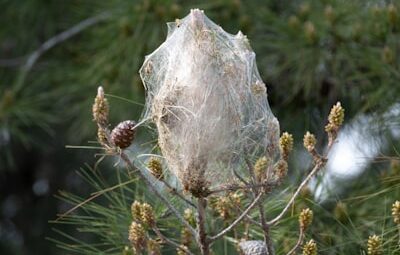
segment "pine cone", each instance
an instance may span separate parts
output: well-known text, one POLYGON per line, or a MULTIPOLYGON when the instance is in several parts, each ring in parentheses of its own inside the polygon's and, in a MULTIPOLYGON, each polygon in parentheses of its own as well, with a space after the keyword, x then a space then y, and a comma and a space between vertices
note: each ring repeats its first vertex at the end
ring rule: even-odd
POLYGON ((124 149, 130 146, 133 140, 135 135, 135 130, 132 128, 136 125, 135 121, 128 120, 120 123, 112 130, 111 134, 111 138, 115 145, 122 149, 124 149))
POLYGON ((266 246, 264 242, 259 240, 253 240, 249 241, 243 241, 239 243, 239 245, 244 255, 268 255, 268 252, 266 246))

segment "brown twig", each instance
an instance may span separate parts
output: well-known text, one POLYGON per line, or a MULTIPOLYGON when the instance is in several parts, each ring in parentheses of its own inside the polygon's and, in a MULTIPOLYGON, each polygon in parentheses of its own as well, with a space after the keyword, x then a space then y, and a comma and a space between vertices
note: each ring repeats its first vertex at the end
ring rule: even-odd
POLYGON ((272 226, 276 224, 284 215, 291 206, 301 191, 308 183, 311 179, 325 164, 326 160, 322 160, 318 162, 317 162, 314 167, 304 180, 302 182, 297 189, 285 207, 278 216, 277 216, 273 219, 270 221, 266 223, 271 226, 272 226))
POLYGON ((236 225, 242 221, 254 206, 257 205, 262 196, 262 193, 260 193, 253 201, 243 212, 238 218, 227 227, 219 233, 209 238, 210 242, 212 242, 220 238, 226 234, 228 232, 233 229, 236 225))
POLYGON ((304 240, 304 236, 305 237, 303 228, 300 228, 299 235, 299 237, 296 244, 295 245, 287 254, 287 255, 291 255, 295 254, 296 250, 301 246, 304 240))

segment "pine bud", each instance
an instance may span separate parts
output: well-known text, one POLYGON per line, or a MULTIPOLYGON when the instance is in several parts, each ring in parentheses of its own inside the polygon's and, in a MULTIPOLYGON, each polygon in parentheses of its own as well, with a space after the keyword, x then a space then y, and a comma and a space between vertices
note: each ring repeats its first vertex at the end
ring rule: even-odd
POLYGON ((396 201, 392 206, 392 214, 394 222, 395 223, 399 225, 400 225, 400 201, 396 201))
POLYGON ((180 245, 179 249, 178 247, 177 250, 177 255, 187 255, 187 252, 185 252, 189 249, 184 245, 180 245))
POLYGON ((346 204, 340 201, 336 204, 336 205, 334 209, 334 215, 337 220, 342 223, 343 223, 347 222, 349 218, 348 217, 347 207, 346 204))
POLYGON ((302 210, 299 216, 299 220, 300 228, 304 230, 305 230, 311 225, 313 218, 313 213, 311 209, 307 208, 302 210))
POLYGON ((102 126, 106 126, 108 124, 109 106, 107 99, 104 96, 104 91, 102 87, 100 87, 102 86, 98 87, 98 92, 94 103, 92 107, 93 118, 95 122, 102 126))
POLYGON ((232 216, 231 211, 231 206, 229 198, 224 196, 221 196, 220 198, 219 196, 215 202, 215 209, 223 220, 227 220, 232 216))
POLYGON ((131 225, 129 230, 129 234, 128 238, 132 245, 136 251, 140 251, 144 249, 145 248, 147 243, 147 239, 145 230, 141 224, 134 221, 133 221, 131 225))
POLYGON ((151 255, 161 255, 161 248, 160 243, 155 240, 151 239, 150 239, 147 244, 148 254, 151 255))
POLYGON ((299 7, 299 14, 301 17, 305 17, 306 16, 310 13, 311 7, 309 3, 302 3, 299 7))
POLYGON ((133 253, 132 249, 127 246, 125 246, 122 251, 122 255, 133 255, 133 253))
POLYGON ((333 106, 328 117, 329 124, 330 124, 334 127, 335 127, 339 128, 342 124, 344 120, 344 107, 343 109, 340 102, 337 102, 336 105, 333 106))
POLYGON ((106 132, 102 127, 99 127, 98 129, 97 136, 98 140, 101 145, 107 145, 108 143, 106 132))
POLYGON ((306 243, 303 247, 303 253, 301 254, 306 255, 317 255, 317 245, 313 239, 312 239, 306 243))
POLYGON ((382 241, 380 237, 376 235, 374 235, 369 237, 367 247, 368 245, 368 255, 379 255, 383 254, 382 249, 382 241))
POLYGON ((111 134, 111 138, 115 145, 122 149, 124 149, 130 146, 134 138, 135 132, 134 128, 136 124, 136 122, 134 121, 128 120, 120 123, 112 130, 111 134))
POLYGON ((289 17, 288 24, 291 29, 297 29, 299 27, 300 23, 299 19, 297 18, 298 17, 293 15, 289 17))
POLYGON ((141 207, 141 222, 147 226, 151 226, 150 227, 154 226, 155 222, 155 218, 152 206, 146 203, 143 203, 141 207))
POLYGON ((304 23, 304 30, 305 36, 309 43, 315 43, 317 38, 316 29, 313 23, 309 21, 308 21, 304 23))
POLYGON ((183 244, 185 246, 189 247, 191 245, 193 237, 192 238, 192 234, 191 232, 188 228, 184 227, 181 231, 181 244, 183 244))
POLYGON ((324 14, 326 18, 329 23, 333 23, 335 19, 335 14, 332 6, 330 5, 326 6, 326 7, 324 11, 324 14))
POLYGON ((389 23, 393 26, 396 24, 397 20, 397 15, 398 15, 396 6, 392 3, 388 5, 387 10, 389 23))
POLYGON ((147 165, 151 173, 156 179, 161 180, 163 179, 163 172, 162 165, 159 159, 158 159, 154 157, 150 159, 147 165))
POLYGON ((382 51, 382 58, 383 62, 387 63, 388 64, 392 64, 394 61, 395 56, 393 52, 390 48, 391 47, 385 46, 382 51))
POLYGON ((274 175, 278 177, 279 180, 281 180, 287 175, 288 169, 288 165, 286 161, 284 160, 280 160, 275 164, 274 169, 274 175))
POLYGON ((259 181, 263 179, 267 170, 268 164, 268 159, 264 156, 262 157, 260 157, 256 162, 254 166, 254 170, 256 177, 259 181))
POLYGON ((314 151, 316 143, 316 139, 315 136, 308 131, 307 131, 305 135, 304 134, 303 143, 304 147, 306 148, 308 152, 310 152, 314 151))
POLYGON ((279 142, 280 148, 281 153, 283 158, 286 160, 288 157, 293 148, 293 136, 290 134, 286 132, 284 132, 280 138, 279 142))
POLYGON ((133 219, 139 221, 141 220, 142 210, 142 206, 140 202, 136 201, 134 201, 131 206, 131 212, 133 219))
POLYGON ((195 226, 196 225, 196 221, 194 213, 192 209, 188 208, 186 210, 185 208, 184 214, 184 218, 191 226, 195 226))

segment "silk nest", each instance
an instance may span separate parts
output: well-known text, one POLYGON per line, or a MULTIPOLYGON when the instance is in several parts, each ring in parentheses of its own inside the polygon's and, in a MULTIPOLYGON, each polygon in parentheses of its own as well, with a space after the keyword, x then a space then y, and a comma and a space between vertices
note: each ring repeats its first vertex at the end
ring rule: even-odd
POLYGON ((146 92, 146 105, 142 118, 151 120, 157 128, 159 146, 168 168, 178 179, 184 188, 191 190, 193 185, 203 185, 211 189, 235 183, 238 175, 243 176, 247 175, 246 166, 254 163, 259 157, 266 156, 275 162, 279 156, 278 142, 279 138, 279 123, 271 112, 267 98, 266 86, 259 76, 254 53, 246 36, 239 32, 235 35, 230 34, 214 23, 200 10, 196 9, 183 19, 168 23, 168 35, 166 40, 152 53, 146 57, 140 73, 146 92))

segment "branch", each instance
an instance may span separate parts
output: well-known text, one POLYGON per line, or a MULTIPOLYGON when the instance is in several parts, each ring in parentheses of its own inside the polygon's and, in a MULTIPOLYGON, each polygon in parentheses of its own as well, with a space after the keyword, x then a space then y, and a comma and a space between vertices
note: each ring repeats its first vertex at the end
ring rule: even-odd
POLYGON ((232 229, 239 223, 240 223, 242 219, 246 217, 246 216, 253 207, 258 203, 262 196, 262 193, 259 193, 257 197, 254 200, 247 208, 247 209, 243 211, 243 212, 234 222, 219 233, 216 235, 210 238, 210 242, 212 242, 218 239, 224 235, 232 229))
POLYGON ((322 160, 321 161, 316 163, 316 164, 312 170, 299 186, 296 191, 293 195, 289 201, 286 206, 279 215, 272 220, 266 223, 269 225, 275 225, 284 215, 290 207, 299 194, 301 190, 305 187, 314 175, 324 166, 325 162, 326 161, 322 160))
POLYGON ((191 252, 190 252, 188 248, 177 243, 171 240, 162 234, 158 227, 156 226, 155 226, 152 228, 153 230, 161 240, 170 245, 176 247, 176 248, 181 250, 185 252, 185 253, 191 255, 195 255, 191 252))
MULTIPOLYGON (((180 222, 188 228, 191 232, 193 236, 196 236, 196 232, 193 228, 184 218, 176 208, 160 193, 157 189, 147 178, 140 170, 136 172, 142 180, 146 183, 157 197, 173 212, 180 222)), ((120 157, 121 155, 121 158, 126 164, 131 171, 135 171, 136 167, 132 164, 130 160, 124 152, 121 152, 120 157)))
POLYGON ((298 240, 296 244, 287 254, 287 255, 291 255, 295 254, 296 251, 303 242, 304 240, 304 236, 305 238, 304 232, 302 228, 300 228, 299 236, 298 240))

